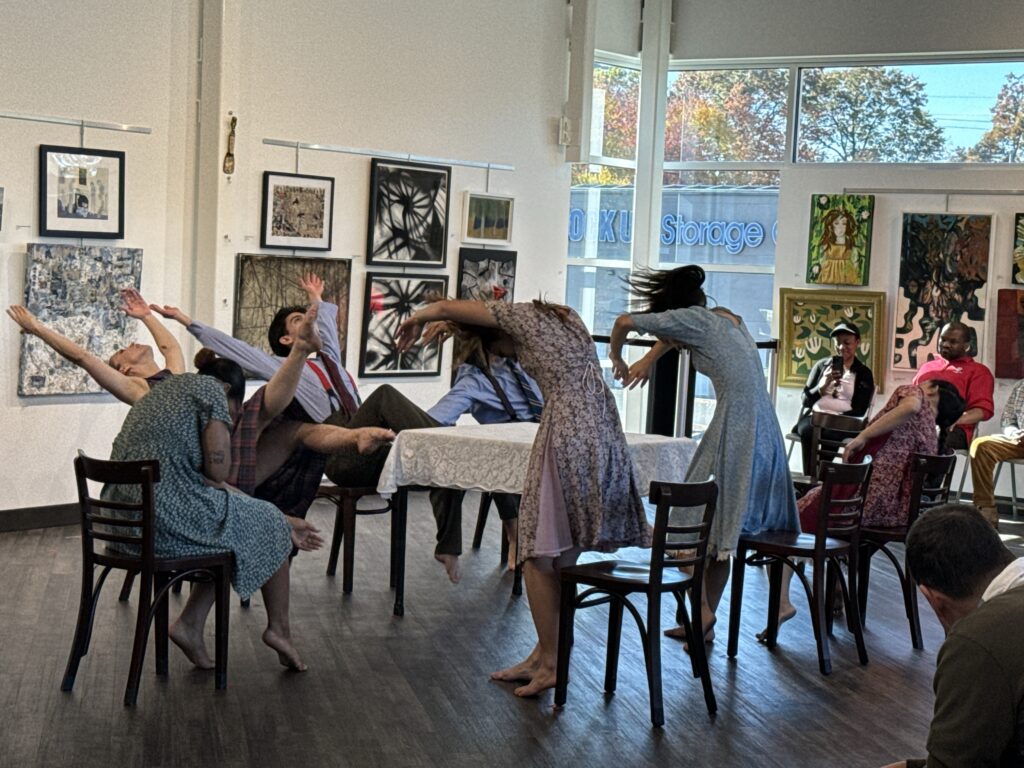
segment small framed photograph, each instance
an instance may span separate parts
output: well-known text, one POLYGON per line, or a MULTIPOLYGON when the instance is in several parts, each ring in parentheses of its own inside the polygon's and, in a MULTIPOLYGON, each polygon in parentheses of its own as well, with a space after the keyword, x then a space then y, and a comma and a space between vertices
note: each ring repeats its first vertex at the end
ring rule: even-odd
POLYGON ((514 197, 493 195, 467 191, 464 196, 463 230, 461 240, 466 243, 498 245, 511 245, 512 235, 514 197))
POLYGON ((368 265, 431 267, 444 267, 446 259, 451 167, 373 158, 371 162, 369 214, 366 261, 368 265))
POLYGON ((400 352, 397 347, 396 337, 398 325, 428 303, 433 294, 443 297, 447 294, 448 276, 425 274, 397 274, 367 273, 364 304, 359 372, 362 378, 388 377, 439 376, 441 366, 441 349, 439 344, 416 343, 408 351, 400 352))
POLYGON ((261 247, 314 250, 330 250, 332 237, 334 178, 265 171, 263 177, 261 233, 261 247))
POLYGON ((41 145, 39 149, 39 236, 44 237, 73 237, 119 239, 124 238, 124 184, 125 152, 50 145, 41 145))

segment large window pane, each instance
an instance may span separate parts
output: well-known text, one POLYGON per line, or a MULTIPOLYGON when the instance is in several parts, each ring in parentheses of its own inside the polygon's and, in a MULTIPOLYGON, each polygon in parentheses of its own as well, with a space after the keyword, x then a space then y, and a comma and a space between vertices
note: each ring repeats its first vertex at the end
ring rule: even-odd
POLYGON ((797 160, 818 162, 1024 162, 1024 62, 971 62, 965 63, 893 66, 809 68, 801 70, 797 160))
POLYGON ((781 161, 785 154, 785 144, 789 71, 785 69, 749 69, 745 70, 710 70, 669 72, 666 110, 665 161, 781 161))
POLYGON ((624 160, 636 160, 639 93, 640 89, 640 72, 636 69, 595 62, 593 81, 590 154, 624 160))
POLYGON ((568 237, 568 259, 594 258, 629 262, 631 257, 633 234, 634 171, 603 166, 573 165, 573 184, 570 190, 570 207, 568 237))
POLYGON ((594 335, 608 335, 616 317, 628 310, 628 289, 623 281, 629 274, 629 268, 612 268, 569 265, 567 274, 566 303, 577 311, 594 335))
POLYGON ((778 199, 778 171, 684 172, 665 172, 662 196, 662 211, 659 238, 659 260, 666 265, 688 263, 757 266, 774 266, 778 199))

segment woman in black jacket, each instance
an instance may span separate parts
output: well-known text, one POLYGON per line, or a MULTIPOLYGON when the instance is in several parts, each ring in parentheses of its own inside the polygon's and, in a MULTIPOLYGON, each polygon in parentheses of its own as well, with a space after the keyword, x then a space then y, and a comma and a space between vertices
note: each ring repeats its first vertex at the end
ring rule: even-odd
MULTIPOLYGON (((843 321, 837 324, 830 333, 836 348, 836 357, 819 360, 810 371, 803 393, 803 410, 793 432, 799 436, 801 441, 804 475, 815 475, 816 468, 810 466, 813 435, 812 412, 824 412, 858 417, 866 415, 876 390, 871 370, 857 359, 856 353, 860 340, 859 330, 851 323, 843 321), (834 363, 840 356, 843 364, 837 367, 834 363)), ((841 439, 842 435, 826 430, 823 434, 824 439, 841 439)))

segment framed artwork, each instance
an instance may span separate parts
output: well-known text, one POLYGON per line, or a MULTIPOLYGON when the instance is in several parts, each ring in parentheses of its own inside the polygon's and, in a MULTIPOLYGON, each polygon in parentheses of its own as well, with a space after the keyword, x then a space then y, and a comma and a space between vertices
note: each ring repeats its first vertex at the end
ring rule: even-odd
POLYGON ((72 237, 119 239, 124 237, 124 184, 125 152, 50 145, 40 145, 39 150, 39 236, 44 237, 72 237))
POLYGON ((485 300, 498 300, 511 303, 513 299, 517 255, 515 251, 489 250, 474 248, 460 248, 457 293, 458 299, 485 300))
POLYGON ((444 267, 446 259, 450 180, 451 171, 449 167, 409 162, 399 162, 373 158, 371 164, 369 217, 367 245, 367 264, 391 265, 409 262, 421 267, 444 267))
POLYGON ((334 178, 265 171, 263 177, 261 232, 261 247, 315 250, 331 250, 333 212, 334 178))
POLYGON ((998 293, 997 308, 997 332, 995 362, 995 374, 997 378, 1016 379, 1024 379, 1024 289, 1000 289, 998 293))
POLYGON ((464 197, 463 228, 461 240, 468 243, 499 245, 511 245, 514 202, 514 197, 493 195, 467 191, 464 197))
POLYGON ((819 194, 811 196, 811 208, 806 281, 813 284, 864 286, 868 283, 869 274, 874 195, 831 195, 819 194))
MULTIPOLYGON (((121 311, 120 291, 125 288, 140 288, 143 249, 106 246, 85 246, 50 244, 28 244, 27 248, 24 304, 41 322, 79 344, 102 360, 108 360, 115 352, 133 343, 138 323, 121 311)), ((64 395, 103 392, 84 371, 52 350, 35 336, 22 334, 18 390, 20 396, 64 395)))
POLYGON ((970 329, 971 354, 977 354, 982 347, 985 316, 985 288, 988 271, 992 217, 988 215, 906 213, 903 217, 900 272, 894 322, 895 333, 892 363, 895 369, 916 370, 924 363, 938 356, 938 333, 945 323, 956 320, 964 323, 970 329))
POLYGON ((344 364, 347 340, 351 268, 351 260, 266 255, 241 253, 237 255, 234 322, 232 336, 273 355, 268 340, 268 328, 276 312, 282 307, 308 305, 308 296, 299 286, 300 277, 313 272, 324 280, 323 300, 337 306, 336 322, 338 334, 340 359, 344 364))
POLYGON ((880 391, 884 391, 885 347, 886 338, 885 321, 886 292, 788 289, 783 287, 780 291, 780 349, 778 382, 780 386, 803 386, 813 365, 819 360, 833 355, 830 333, 834 326, 841 321, 853 324, 860 330, 861 340, 857 350, 857 358, 871 369, 880 391))
POLYGON ((1012 280, 1013 284, 1024 284, 1024 213, 1016 213, 1014 221, 1014 238, 1012 280))
POLYGON ((359 372, 361 377, 393 377, 434 376, 440 374, 441 360, 440 346, 436 344, 417 344, 405 352, 398 352, 395 337, 400 323, 426 304, 430 297, 447 295, 448 277, 431 275, 366 273, 366 282, 359 372))

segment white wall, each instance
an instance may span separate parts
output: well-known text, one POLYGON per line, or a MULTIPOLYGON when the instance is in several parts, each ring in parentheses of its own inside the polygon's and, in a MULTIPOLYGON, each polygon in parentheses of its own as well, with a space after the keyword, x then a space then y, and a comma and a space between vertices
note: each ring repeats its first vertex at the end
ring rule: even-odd
MULTIPOLYGON (((1011 194, 1024 188, 1024 171, 994 168, 966 167, 945 169, 863 165, 833 166, 789 166, 782 173, 778 215, 779 235, 776 250, 776 308, 774 332, 778 335, 778 288, 817 288, 805 282, 811 194, 839 194, 849 190, 871 190, 875 198, 869 285, 862 290, 886 291, 887 371, 874 371, 876 382, 885 381, 885 392, 875 397, 876 409, 882 405, 896 386, 909 383, 914 374, 890 369, 899 269, 902 213, 975 213, 993 216, 988 281, 985 290, 986 326, 981 352, 977 359, 994 371, 997 289, 1014 287, 1011 282, 1014 213, 1024 210, 1024 194, 1011 194), (1011 191, 1004 195, 945 194, 947 190, 1011 191)), ((780 422, 787 429, 795 423, 800 408, 801 388, 779 387, 777 403, 780 422)), ((979 434, 997 433, 1000 415, 1014 380, 996 379, 995 416, 981 426, 979 434)), ((1000 483, 1001 493, 1009 494, 1009 472, 1000 483)), ((796 450, 792 464, 796 467, 799 454, 796 450)))
MULTIPOLYGON (((126 238, 116 244, 144 248, 143 295, 191 308, 196 317, 231 331, 236 253, 259 251, 260 197, 263 170, 294 171, 294 152, 261 144, 265 136, 442 157, 509 163, 516 172, 490 172, 490 191, 516 195, 514 247, 519 252, 516 297, 563 296, 569 173, 555 139, 565 91, 565 6, 549 0, 447 0, 442 4, 411 0, 229 0, 205 3, 204 138, 200 168, 195 168, 195 52, 200 2, 85 0, 74 4, 53 0, 30 3, 0 0, 0 69, 5 75, 0 111, 49 114, 149 125, 152 136, 87 132, 85 145, 126 151, 126 238), (220 173, 229 110, 239 116, 236 171, 231 178, 220 173), (201 177, 198 249, 193 263, 192 174, 201 177)), ((11 322, 0 324, 2 438, 0 442, 0 510, 72 502, 71 461, 76 449, 105 456, 127 409, 107 396, 17 398, 19 336, 11 322)), ((23 300, 25 244, 36 240, 36 148, 39 143, 77 143, 77 129, 0 120, 0 185, 7 190, 0 244, 0 292, 8 305, 23 300)), ((299 171, 336 177, 333 250, 326 256, 353 259, 348 357, 350 370, 358 369, 370 159, 365 157, 303 152, 299 171)), ((486 171, 454 167, 452 175, 451 230, 446 270, 454 292, 463 189, 485 190, 486 171)), ((447 371, 441 377, 400 384, 417 403, 430 406, 447 388, 447 371)), ((362 381, 364 394, 383 380, 362 381)))

